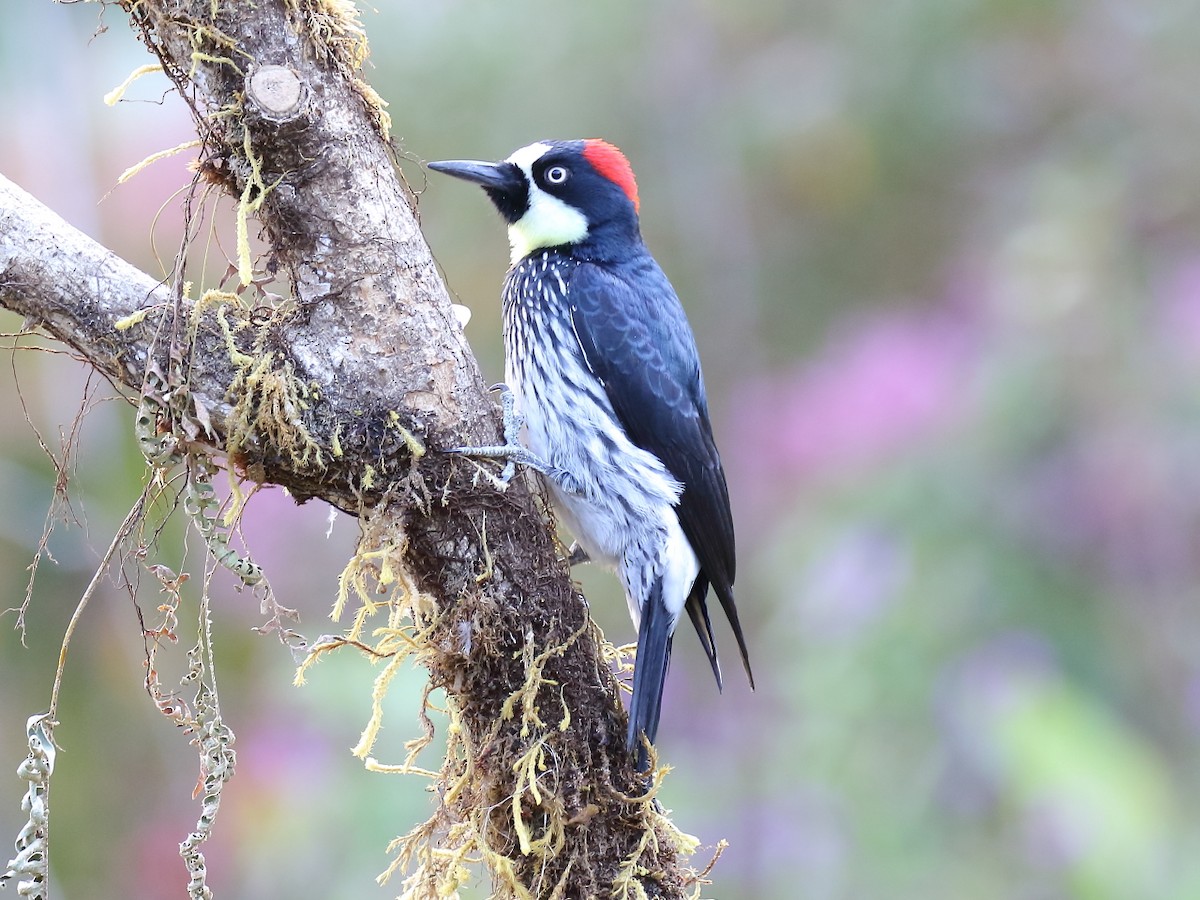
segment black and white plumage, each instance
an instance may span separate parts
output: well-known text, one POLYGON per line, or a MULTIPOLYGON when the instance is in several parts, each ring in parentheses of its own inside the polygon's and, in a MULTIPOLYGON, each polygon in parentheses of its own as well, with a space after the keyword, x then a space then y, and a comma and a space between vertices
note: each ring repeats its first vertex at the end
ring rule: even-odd
POLYGON ((562 519, 590 559, 617 571, 639 634, 628 740, 644 769, 647 755, 638 735, 654 742, 675 626, 686 608, 720 686, 721 673, 706 599, 710 585, 730 621, 750 683, 754 684, 732 590, 735 573, 734 533, 725 478, 711 429, 698 354, 686 317, 672 286, 640 238, 636 184, 625 156, 604 141, 548 141, 529 145, 498 164, 462 160, 429 164, 431 168, 483 185, 508 223, 514 259, 503 288, 505 379, 525 428, 524 447, 476 448, 466 451, 513 458, 542 472, 562 519))

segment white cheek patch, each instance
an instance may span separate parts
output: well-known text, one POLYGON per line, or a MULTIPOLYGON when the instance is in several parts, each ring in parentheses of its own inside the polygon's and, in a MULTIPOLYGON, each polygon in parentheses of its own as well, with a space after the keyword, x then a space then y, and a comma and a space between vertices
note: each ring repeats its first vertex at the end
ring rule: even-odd
POLYGON ((530 208, 519 221, 509 226, 508 231, 511 249, 511 261, 515 263, 531 253, 541 248, 579 242, 588 235, 588 223, 583 214, 559 199, 547 194, 535 186, 530 186, 530 208))
POLYGON ((539 188, 532 178, 532 165, 551 148, 549 144, 539 142, 520 149, 507 159, 522 169, 529 183, 529 206, 523 217, 508 228, 511 251, 511 261, 515 263, 538 249, 581 241, 588 235, 588 223, 583 213, 539 188))

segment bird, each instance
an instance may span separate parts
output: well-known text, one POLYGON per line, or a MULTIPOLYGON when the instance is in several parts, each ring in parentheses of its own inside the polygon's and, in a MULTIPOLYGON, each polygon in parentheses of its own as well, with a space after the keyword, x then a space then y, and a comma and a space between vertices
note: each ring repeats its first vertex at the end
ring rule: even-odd
POLYGON ((507 224, 512 259, 501 291, 506 382, 500 386, 505 413, 505 445, 449 448, 451 452, 506 460, 504 480, 518 463, 541 473, 559 517, 576 539, 572 562, 589 560, 615 571, 624 589, 638 637, 626 744, 640 772, 649 769, 648 744, 655 744, 675 628, 686 609, 721 690, 723 681, 707 599, 711 587, 730 624, 751 689, 755 684, 734 595, 735 537, 727 482, 713 434, 697 346, 679 297, 641 238, 639 189, 628 159, 615 145, 600 139, 538 141, 515 151, 503 161, 451 160, 428 162, 429 169, 481 186, 507 224))

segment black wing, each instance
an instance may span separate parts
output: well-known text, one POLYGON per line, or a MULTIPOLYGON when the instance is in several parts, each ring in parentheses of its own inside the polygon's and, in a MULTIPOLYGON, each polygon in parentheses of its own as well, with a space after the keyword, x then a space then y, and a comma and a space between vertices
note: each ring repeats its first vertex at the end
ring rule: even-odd
POLYGON ((694 337, 674 290, 654 260, 646 253, 625 271, 591 263, 580 264, 573 272, 568 295, 573 326, 589 368, 601 382, 622 426, 633 443, 656 455, 684 488, 676 511, 682 528, 699 560, 701 572, 685 606, 720 682, 721 678, 705 599, 709 583, 713 587, 733 629, 751 686, 753 678, 732 591, 735 572, 735 539, 727 486, 712 432, 694 337))

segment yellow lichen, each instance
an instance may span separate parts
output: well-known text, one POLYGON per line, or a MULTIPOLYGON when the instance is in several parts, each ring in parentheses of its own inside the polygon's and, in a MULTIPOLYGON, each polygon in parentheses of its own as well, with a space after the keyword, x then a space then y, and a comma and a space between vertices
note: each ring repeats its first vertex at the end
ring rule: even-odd
POLYGON ((528 737, 531 726, 545 729, 545 724, 540 717, 536 701, 539 690, 545 684, 558 686, 558 682, 544 676, 543 671, 546 664, 553 656, 560 656, 590 627, 590 620, 585 618, 582 626, 562 644, 549 647, 540 654, 534 655, 531 636, 528 637, 522 652, 526 659, 526 682, 506 700, 501 709, 501 717, 507 720, 513 718, 517 703, 521 704, 521 737, 528 737))
POLYGON ((225 511, 222 517, 222 524, 226 529, 230 528, 240 521, 248 496, 241 489, 241 480, 230 467, 227 472, 230 495, 225 511))
POLYGON ((393 410, 388 413, 389 424, 399 432, 413 460, 419 460, 425 455, 426 449, 423 443, 408 429, 404 426, 398 413, 393 410))
POLYGON ((372 692, 372 709, 371 716, 358 741, 351 751, 354 756, 364 759, 368 757, 382 726, 383 712, 383 700, 393 679, 407 659, 407 653, 395 652, 384 668, 376 678, 372 692))
POLYGON ((117 179, 117 184, 123 184, 148 166, 160 160, 177 154, 185 150, 201 146, 203 142, 197 139, 184 142, 174 147, 156 152, 151 154, 138 163, 126 169, 117 179))
POLYGON ((262 160, 254 153, 249 128, 243 127, 243 151, 250 166, 250 172, 240 197, 236 212, 236 236, 239 280, 243 286, 250 285, 253 275, 253 269, 250 252, 248 232, 248 217, 259 210, 267 196, 283 179, 282 174, 269 186, 264 183, 261 171, 262 160))
POLYGON ((612 897, 616 900, 649 900, 649 896, 641 882, 640 876, 649 874, 649 870, 641 863, 647 852, 657 852, 657 837, 653 828, 647 828, 635 848, 623 862, 613 883, 612 897))
POLYGON ((137 68, 117 87, 106 94, 103 99, 104 103, 109 106, 114 106, 121 100, 128 89, 136 80, 147 74, 164 71, 161 64, 147 64, 137 68))
MULTIPOLYGON (((243 352, 238 349, 234 336, 235 330, 240 330, 250 324, 246 321, 242 320, 231 326, 227 319, 226 310, 223 306, 219 306, 216 315, 217 322, 222 331, 225 341, 227 353, 232 364, 239 369, 244 370, 249 368, 254 362, 254 356, 243 352)), ((219 292, 209 291, 203 295, 201 303, 196 306, 200 307, 204 302, 214 302, 223 295, 219 292)), ((226 296, 236 296, 231 294, 226 296)))
POLYGON ((390 139, 392 124, 391 114, 385 109, 389 104, 378 93, 375 89, 361 79, 355 78, 352 82, 355 89, 363 98, 369 109, 373 114, 382 137, 386 141, 390 139))
POLYGON ((309 407, 306 401, 307 387, 295 377, 291 361, 286 359, 280 367, 275 364, 275 354, 268 352, 259 357, 249 371, 238 375, 230 389, 240 400, 231 415, 229 444, 232 449, 243 446, 256 437, 265 438, 272 447, 288 456, 293 466, 302 470, 311 467, 325 468, 323 453, 304 423, 301 414, 309 407))
POLYGON ((119 331, 123 331, 127 330, 135 325, 140 324, 155 307, 144 308, 121 318, 117 319, 114 323, 115 330, 119 331))

